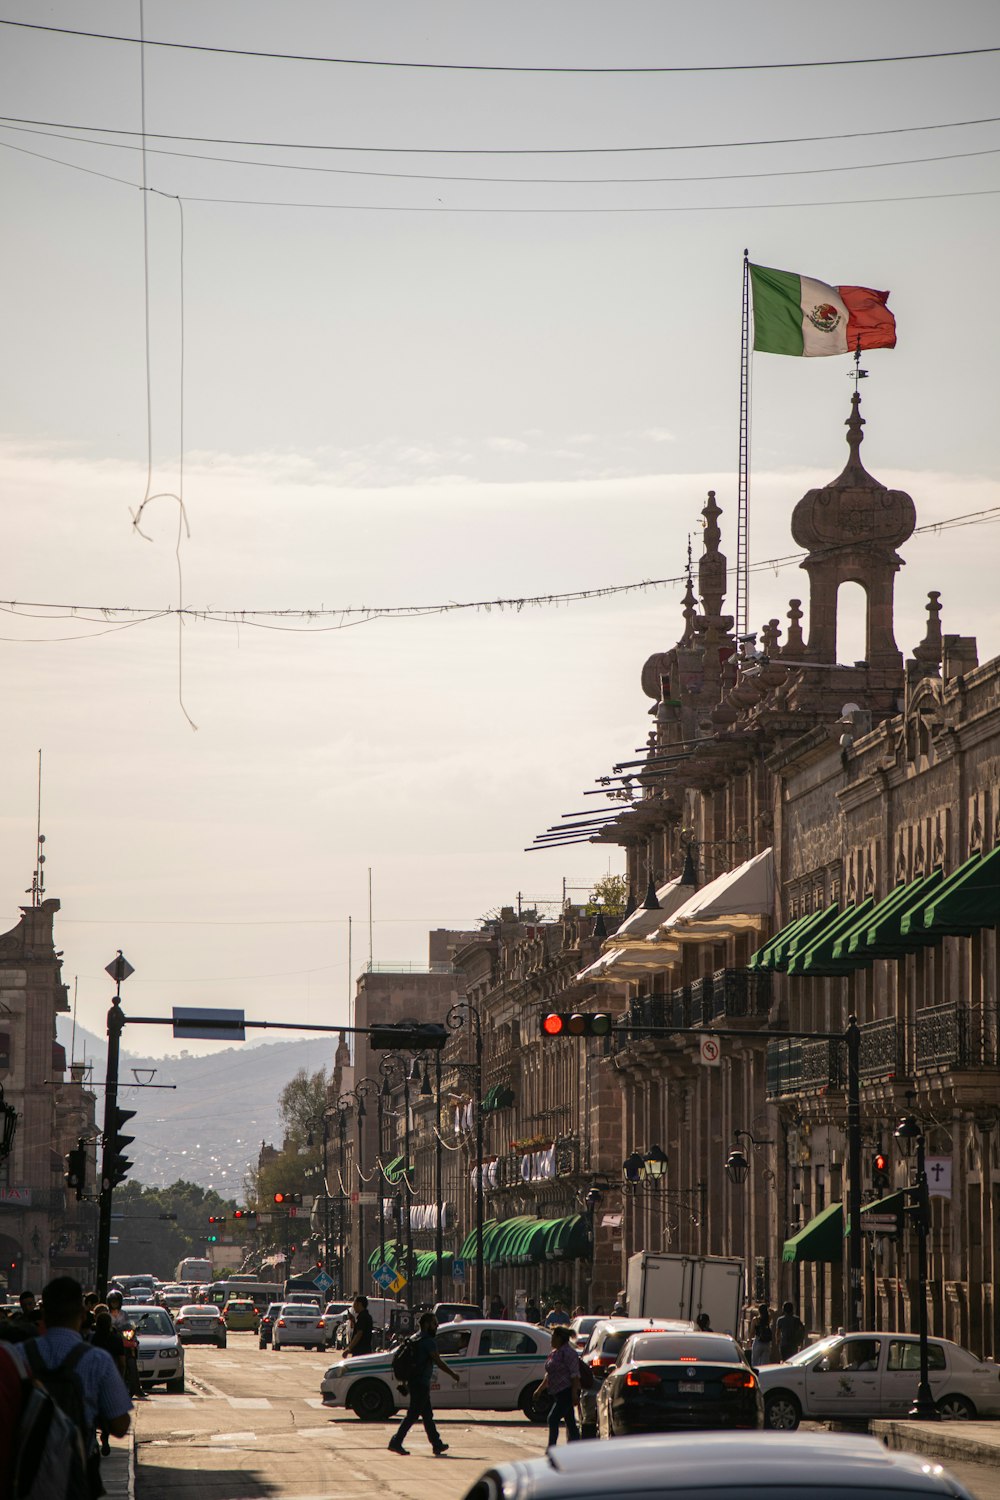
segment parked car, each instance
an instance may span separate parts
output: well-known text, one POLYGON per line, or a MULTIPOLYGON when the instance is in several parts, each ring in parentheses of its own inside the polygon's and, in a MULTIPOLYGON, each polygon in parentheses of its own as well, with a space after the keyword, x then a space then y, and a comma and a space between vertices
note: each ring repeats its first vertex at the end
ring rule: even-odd
MULTIPOLYGON (((534 1392, 543 1375, 546 1357, 551 1351, 551 1340, 547 1330, 513 1320, 453 1320, 437 1333, 438 1352, 460 1378, 456 1383, 434 1371, 431 1387, 435 1408, 512 1411, 520 1409, 530 1422, 545 1422, 550 1402, 535 1403, 534 1392)), ((362 1421, 386 1420, 406 1402, 392 1373, 390 1351, 342 1359, 328 1369, 320 1386, 324 1406, 351 1409, 362 1421)))
POLYGON ((350 1301, 342 1301, 330 1302, 325 1307, 323 1315, 326 1322, 326 1342, 328 1348, 338 1342, 338 1334, 345 1330, 352 1305, 350 1301))
MULTIPOLYGON (((793 1431, 803 1419, 829 1420, 862 1419, 906 1415, 915 1398, 920 1368, 919 1337, 914 1334, 883 1332, 859 1332, 824 1339, 779 1364, 763 1366, 757 1371, 765 1402, 765 1424, 772 1429, 793 1431)), ((949 1340, 931 1338, 928 1344, 930 1385, 940 1416, 959 1420, 1000 1415, 1000 1367, 993 1360, 982 1360, 949 1340)))
POLYGON ((600 1319, 592 1331, 588 1344, 582 1356, 594 1378, 591 1390, 581 1390, 580 1402, 581 1428, 583 1437, 595 1437, 597 1433, 597 1400, 600 1388, 608 1372, 612 1368, 629 1337, 636 1333, 657 1331, 661 1332, 692 1331, 695 1325, 685 1321, 641 1319, 629 1319, 622 1316, 600 1319))
POLYGON ((184 1350, 170 1315, 160 1307, 129 1303, 123 1307, 124 1318, 133 1326, 139 1378, 143 1389, 163 1383, 169 1393, 183 1393, 185 1386, 184 1350))
POLYGON ((227 1344, 227 1333, 225 1321, 217 1308, 210 1304, 188 1303, 181 1307, 174 1320, 176 1328, 182 1343, 211 1343, 220 1348, 225 1348, 227 1344))
POLYGON ((678 1433, 637 1437, 623 1443, 597 1445, 577 1443, 550 1448, 545 1457, 502 1464, 487 1470, 469 1489, 464 1500, 634 1500, 687 1500, 694 1494, 701 1500, 801 1500, 872 1500, 883 1494, 886 1500, 971 1500, 970 1493, 939 1465, 922 1456, 887 1449, 874 1438, 841 1434, 720 1433, 711 1435, 678 1433))
POLYGON ((578 1352, 582 1352, 587 1348, 591 1334, 599 1322, 603 1321, 602 1315, 583 1315, 573 1319, 570 1325, 571 1341, 578 1352))
POLYGON ((257 1333, 259 1329, 260 1315, 256 1306, 251 1299, 234 1299, 227 1302, 223 1310, 223 1317, 228 1331, 250 1331, 257 1333))
POLYGON ((261 1317, 258 1333, 259 1337, 259 1348, 263 1349, 269 1346, 272 1341, 274 1321, 280 1316, 281 1309, 284 1304, 280 1303, 271 1303, 261 1317))
POLYGON ((599 1436, 606 1438, 630 1434, 693 1429, 758 1429, 764 1426, 764 1403, 758 1381, 740 1346, 731 1335, 695 1332, 647 1333, 630 1336, 601 1386, 597 1404, 599 1436))
POLYGON ((317 1304, 309 1302, 283 1303, 272 1325, 272 1345, 275 1352, 283 1348, 293 1346, 305 1348, 326 1349, 326 1323, 317 1304))
POLYGON ((477 1304, 469 1302, 440 1302, 435 1304, 432 1310, 439 1323, 445 1323, 460 1319, 481 1319, 483 1315, 481 1307, 477 1304))

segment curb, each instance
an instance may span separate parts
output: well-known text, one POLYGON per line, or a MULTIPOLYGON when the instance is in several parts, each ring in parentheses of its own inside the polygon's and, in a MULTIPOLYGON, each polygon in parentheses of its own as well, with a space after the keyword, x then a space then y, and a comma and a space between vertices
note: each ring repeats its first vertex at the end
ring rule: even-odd
POLYGON ((873 1420, 870 1425, 872 1434, 880 1438, 888 1447, 955 1462, 972 1462, 996 1465, 1000 1456, 1000 1423, 995 1429, 997 1436, 992 1441, 967 1432, 968 1423, 873 1420))

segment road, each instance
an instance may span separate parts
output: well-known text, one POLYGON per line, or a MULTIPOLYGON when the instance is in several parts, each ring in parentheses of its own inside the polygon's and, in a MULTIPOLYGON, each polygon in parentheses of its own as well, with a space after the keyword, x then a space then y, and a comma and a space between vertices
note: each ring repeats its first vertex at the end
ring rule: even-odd
POLYGON ((420 1426, 408 1437, 409 1458, 390 1454, 385 1447, 394 1425, 362 1423, 351 1414, 323 1409, 318 1383, 330 1361, 318 1353, 297 1349, 259 1351, 255 1334, 232 1333, 226 1351, 194 1346, 186 1350, 187 1391, 183 1396, 163 1394, 160 1388, 136 1410, 138 1500, 244 1500, 248 1497, 287 1496, 300 1500, 358 1500, 376 1494, 408 1500, 460 1500, 481 1472, 492 1463, 544 1453, 547 1429, 530 1426, 520 1414, 445 1412, 436 1419, 450 1452, 435 1460, 420 1426))
MULTIPOLYGON (((362 1423, 351 1414, 323 1409, 318 1384, 329 1361, 322 1355, 306 1350, 259 1351, 253 1333, 233 1333, 226 1351, 197 1347, 186 1350, 187 1392, 182 1396, 157 1393, 137 1407, 137 1500, 262 1500, 266 1497, 288 1497, 292 1500, 366 1500, 376 1494, 391 1500, 461 1500, 481 1472, 492 1463, 543 1454, 547 1430, 528 1425, 520 1414, 444 1412, 437 1421, 450 1452, 442 1459, 434 1459, 419 1426, 408 1436, 409 1458, 395 1456, 385 1449, 393 1425, 362 1423)), ((1000 1466, 948 1462, 947 1467, 978 1500, 1000 1500, 1000 1466)))

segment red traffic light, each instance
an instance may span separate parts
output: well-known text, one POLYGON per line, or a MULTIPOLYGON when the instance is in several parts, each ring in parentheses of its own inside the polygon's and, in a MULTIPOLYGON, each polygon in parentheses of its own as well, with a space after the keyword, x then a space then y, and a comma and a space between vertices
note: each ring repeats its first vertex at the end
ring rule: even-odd
POLYGON ((289 1195, 283 1192, 274 1192, 273 1199, 274 1203, 280 1205, 289 1201, 289 1195))
POLYGON ((547 1013, 540 1019, 540 1029, 542 1037, 605 1037, 611 1033, 613 1022, 611 1015, 606 1013, 572 1012, 574 1013, 547 1013))
POLYGON ((542 1018, 541 1025, 542 1034, 546 1036, 560 1036, 564 1034, 564 1019, 560 1014, 552 1013, 546 1015, 542 1018))
POLYGON ((875 1153, 872 1159, 872 1166, 874 1172, 883 1173, 888 1170, 889 1163, 887 1155, 883 1153, 875 1153))

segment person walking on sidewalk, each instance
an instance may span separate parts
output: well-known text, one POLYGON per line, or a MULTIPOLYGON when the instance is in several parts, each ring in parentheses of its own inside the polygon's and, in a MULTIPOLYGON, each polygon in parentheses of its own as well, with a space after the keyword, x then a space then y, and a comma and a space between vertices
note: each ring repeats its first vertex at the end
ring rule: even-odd
POLYGON ((552 1399, 548 1420, 549 1432, 549 1447, 557 1444, 561 1422, 566 1419, 567 1441, 576 1441, 580 1436, 575 1413, 580 1393, 580 1360, 571 1343, 570 1329, 563 1324, 552 1329, 552 1353, 547 1357, 544 1377, 534 1393, 537 1400, 547 1391, 552 1399))
POLYGON ((403 1441, 413 1425, 420 1419, 435 1456, 443 1455, 448 1449, 435 1425, 431 1398, 431 1383, 435 1366, 459 1384, 460 1376, 445 1364, 438 1352, 436 1337, 438 1322, 433 1312, 425 1312, 419 1319, 419 1335, 414 1344, 416 1368, 409 1380, 409 1403, 407 1411, 396 1433, 388 1444, 388 1450, 407 1457, 409 1451, 403 1447, 403 1441))

